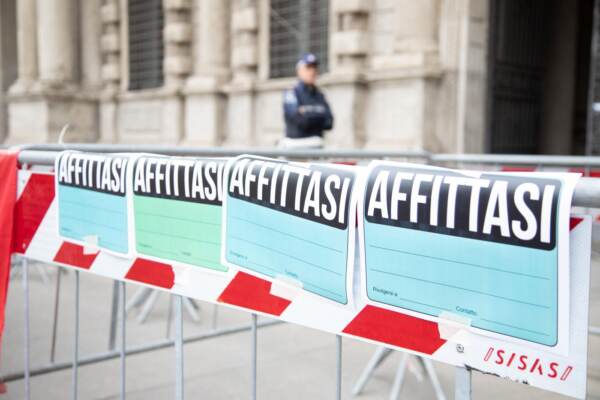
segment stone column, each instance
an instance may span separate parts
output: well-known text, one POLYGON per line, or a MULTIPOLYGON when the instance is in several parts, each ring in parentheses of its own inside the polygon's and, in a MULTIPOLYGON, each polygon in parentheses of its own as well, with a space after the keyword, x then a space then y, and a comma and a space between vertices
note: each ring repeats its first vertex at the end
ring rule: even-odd
POLYGON ((17 3, 17 47, 18 69, 18 76, 17 80, 10 89, 11 93, 21 93, 29 91, 38 77, 37 44, 36 28, 37 24, 36 17, 36 0, 19 0, 17 3))
POLYGON ((76 81, 78 68, 77 57, 77 48, 78 38, 75 21, 77 5, 73 0, 37 0, 38 21, 37 32, 38 47, 39 77, 43 88, 63 88, 76 81))
POLYGON ((193 13, 194 17, 194 29, 193 46, 194 62, 193 73, 188 79, 185 90, 186 95, 186 124, 185 143, 189 145, 216 145, 222 140, 224 128, 225 114, 225 96, 222 90, 222 85, 229 79, 230 29, 230 0, 195 0, 193 13))
POLYGON ((225 141, 225 145, 250 145, 254 143, 255 119, 255 114, 254 110, 255 100, 254 88, 258 70, 258 34, 259 4, 257 0, 232 0, 231 31, 231 58, 232 80, 225 89, 229 93, 227 115, 227 129, 225 141))
POLYGON ((237 82, 250 82, 257 76, 258 56, 258 5, 256 0, 233 0, 233 8, 231 29, 232 33, 232 49, 231 62, 233 70, 233 80, 237 82))
POLYGON ((102 82, 102 92, 100 106, 100 142, 113 143, 118 141, 117 128, 117 101, 116 97, 120 89, 121 75, 121 54, 120 9, 119 0, 103 0, 100 11, 102 26, 101 46, 102 56, 101 76, 102 82))
POLYGON ((165 78, 164 89, 165 95, 163 105, 162 139, 165 143, 176 144, 184 137, 184 105, 182 91, 185 81, 192 68, 190 53, 192 33, 192 27, 190 23, 191 7, 189 0, 163 0, 164 16, 164 56, 163 69, 165 78))
POLYGON ((188 81, 188 85, 201 81, 205 84, 207 80, 217 83, 220 83, 229 78, 230 28, 230 0, 195 0, 194 19, 194 73, 192 78, 188 81))
POLYGON ((354 73, 360 73, 364 67, 367 55, 369 52, 369 14, 371 2, 367 0, 334 0, 332 10, 334 14, 334 21, 333 32, 331 36, 332 44, 332 51, 334 58, 332 66, 337 72, 354 73))
POLYGON ((165 86, 169 89, 177 90, 181 88, 185 79, 191 70, 190 45, 192 34, 192 28, 190 22, 191 9, 189 0, 163 0, 164 14, 164 61, 163 65, 165 78, 165 86))
POLYGON ((409 0, 396 0, 395 5, 396 24, 395 51, 403 57, 398 61, 404 66, 413 65, 422 66, 433 61, 437 58, 438 44, 438 34, 440 19, 440 7, 439 0, 421 0, 417 1, 409 0))
POLYGON ((102 64, 100 42, 102 34, 102 21, 99 15, 101 8, 101 0, 85 0, 80 3, 80 26, 81 48, 81 82, 83 87, 90 89, 98 89, 101 85, 101 68, 102 64))
POLYGON ((369 21, 372 4, 370 0, 332 0, 330 32, 331 49, 330 54, 330 73, 326 75, 320 80, 320 84, 324 89, 332 108, 335 120, 333 131, 326 136, 327 144, 331 146, 352 147, 360 147, 364 142, 364 110, 366 90, 364 75, 369 47, 369 21))

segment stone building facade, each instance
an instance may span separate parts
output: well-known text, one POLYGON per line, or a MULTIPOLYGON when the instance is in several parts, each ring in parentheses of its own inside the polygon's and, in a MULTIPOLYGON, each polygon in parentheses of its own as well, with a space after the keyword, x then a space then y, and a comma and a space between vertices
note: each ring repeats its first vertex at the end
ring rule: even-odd
MULTIPOLYGON (((172 144, 203 146, 273 146, 283 134, 282 90, 294 84, 293 76, 273 78, 273 47, 277 32, 296 22, 291 31, 304 32, 313 19, 305 17, 288 23, 281 15, 283 9, 319 6, 327 22, 316 31, 328 68, 319 81, 330 102, 336 119, 334 129, 325 140, 330 147, 417 149, 450 152, 490 152, 489 127, 489 62, 491 10, 511 7, 496 2, 519 7, 520 0, 300 0, 153 0, 146 3, 132 0, 6 0, 0 6, 1 107, 0 137, 5 143, 54 142, 63 124, 71 124, 67 141, 115 143, 172 144), (131 21, 143 21, 146 11, 155 17, 160 38, 152 35, 155 45, 150 51, 131 21), (152 87, 132 90, 132 71, 141 65, 143 71, 134 78, 144 86, 145 73, 157 84, 152 87), (159 54, 161 63, 153 73, 143 69, 159 54), (149 3, 158 3, 158 10, 148 11, 149 3)), ((565 45, 568 49, 576 45, 575 39, 565 45)), ((282 58, 281 62, 295 63, 282 58)))

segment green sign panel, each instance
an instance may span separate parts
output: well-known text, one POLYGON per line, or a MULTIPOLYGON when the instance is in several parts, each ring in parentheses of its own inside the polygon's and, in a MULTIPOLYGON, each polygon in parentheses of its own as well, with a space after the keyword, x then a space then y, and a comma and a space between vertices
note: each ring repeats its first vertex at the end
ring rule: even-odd
POLYGON ((222 159, 189 159, 152 156, 142 156, 136 160, 134 167, 133 182, 133 205, 135 236, 135 246, 138 254, 168 262, 174 261, 221 271, 227 271, 227 267, 220 264, 222 191, 222 178, 226 160, 222 159))

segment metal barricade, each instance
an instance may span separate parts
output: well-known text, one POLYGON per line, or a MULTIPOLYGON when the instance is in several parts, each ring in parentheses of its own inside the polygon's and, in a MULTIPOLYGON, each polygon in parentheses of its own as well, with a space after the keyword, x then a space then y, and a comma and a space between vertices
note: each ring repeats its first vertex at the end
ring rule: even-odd
MULTIPOLYGON (((600 168, 600 157, 495 155, 481 154, 432 154, 420 151, 325 150, 271 149, 249 148, 202 148, 123 145, 79 144, 59 145, 25 145, 20 147, 19 163, 30 165, 53 165, 57 153, 64 150, 74 150, 105 153, 134 152, 153 153, 174 156, 195 156, 222 157, 248 154, 297 160, 366 161, 374 159, 402 160, 418 163, 461 167, 467 165, 478 165, 494 167, 505 166, 561 167, 568 168, 580 167, 588 171, 592 168, 600 168)), ((183 338, 182 297, 175 294, 174 321, 174 338, 134 347, 126 348, 125 342, 126 336, 125 283, 118 280, 118 299, 120 343, 106 352, 79 357, 79 273, 75 270, 75 334, 72 361, 55 362, 52 355, 50 364, 30 368, 30 313, 28 271, 28 261, 24 256, 21 260, 23 271, 23 284, 25 308, 24 339, 24 371, 7 373, 0 377, 0 381, 5 382, 23 379, 25 384, 25 398, 30 399, 30 377, 72 368, 72 399, 78 399, 78 367, 117 358, 120 360, 120 398, 124 400, 126 392, 126 357, 174 346, 175 370, 174 398, 179 400, 184 398, 183 357, 183 344, 249 331, 251 335, 251 387, 250 398, 257 399, 257 329, 283 323, 279 321, 258 322, 256 314, 251 314, 251 325, 214 329, 210 332, 183 338)), ((600 180, 595 178, 581 178, 574 191, 573 206, 589 208, 600 208, 600 180)), ((455 399, 471 399, 471 371, 457 366, 455 377, 455 399)), ((335 399, 342 399, 342 337, 336 334, 336 344, 335 399)), ((589 334, 600 335, 600 327, 590 327, 589 334)))

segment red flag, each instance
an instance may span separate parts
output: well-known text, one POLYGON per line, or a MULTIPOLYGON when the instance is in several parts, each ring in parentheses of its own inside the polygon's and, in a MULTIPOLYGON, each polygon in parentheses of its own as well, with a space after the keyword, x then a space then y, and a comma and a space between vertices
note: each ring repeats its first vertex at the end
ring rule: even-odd
POLYGON ((0 342, 1 342, 5 319, 5 308, 9 279, 12 248, 13 222, 14 210, 17 194, 17 151, 0 151, 0 342))

